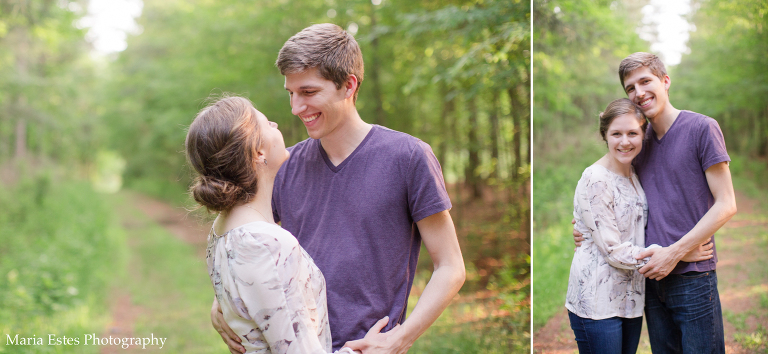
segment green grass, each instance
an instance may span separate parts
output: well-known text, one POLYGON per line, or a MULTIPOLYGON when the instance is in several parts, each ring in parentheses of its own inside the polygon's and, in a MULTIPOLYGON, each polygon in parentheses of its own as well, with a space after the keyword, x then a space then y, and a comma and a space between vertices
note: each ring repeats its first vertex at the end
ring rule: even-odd
POLYGON ((151 335, 168 338, 162 350, 171 353, 224 353, 229 351, 211 325, 210 318, 210 309, 213 298, 213 291, 208 275, 204 255, 199 255, 195 247, 177 239, 162 227, 131 206, 132 202, 131 194, 121 193, 111 201, 120 212, 121 218, 131 245, 129 270, 121 286, 131 294, 132 305, 139 307, 139 314, 134 323, 134 332, 139 338, 151 335))
MULTIPOLYGON (((503 259, 504 267, 494 275, 488 287, 492 293, 486 298, 470 298, 456 302, 447 308, 433 325, 415 342, 409 353, 489 353, 530 353, 530 306, 528 298, 530 287, 528 281, 520 281, 521 275, 527 276, 531 257, 524 256, 528 260, 522 263, 509 257, 503 259)), ((409 299, 409 310, 412 310, 418 300, 418 295, 412 295, 409 299)), ((425 283, 426 271, 417 275, 417 283, 425 283)))
MULTIPOLYGON (((574 247, 571 222, 573 209, 573 198, 576 185, 584 169, 595 162, 605 151, 605 147, 597 141, 561 147, 551 146, 547 149, 539 149, 534 168, 533 198, 534 210, 532 282, 533 282, 533 327, 534 333, 540 328, 558 311, 564 308, 569 273, 574 247)), ((559 141, 556 136, 550 140, 559 141)))
POLYGON ((93 191, 88 183, 67 180, 54 182, 54 178, 43 174, 0 189, 0 293, 0 326, 4 339, 0 341, 0 352, 15 353, 61 353, 66 352, 97 353, 98 347, 81 345, 77 346, 48 345, 49 336, 78 338, 82 345, 86 333, 100 333, 108 320, 108 290, 114 282, 114 274, 124 267, 125 253, 125 241, 108 206, 101 201, 102 196, 93 191), (43 345, 26 346, 8 345, 8 335, 12 340, 17 335, 26 338, 43 337, 43 345))

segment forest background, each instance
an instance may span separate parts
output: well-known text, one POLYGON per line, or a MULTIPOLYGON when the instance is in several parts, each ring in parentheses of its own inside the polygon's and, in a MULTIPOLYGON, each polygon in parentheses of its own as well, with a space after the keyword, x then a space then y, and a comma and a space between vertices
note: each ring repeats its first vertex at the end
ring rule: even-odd
MULTIPOLYGON (((533 314, 534 348, 547 352, 559 340, 575 348, 564 307, 569 271, 574 249, 571 224, 574 190, 583 170, 605 154, 605 146, 598 132, 598 114, 614 99, 626 97, 618 80, 618 65, 625 56, 638 51, 648 52, 662 33, 655 30, 654 23, 665 20, 643 17, 646 5, 660 7, 657 1, 590 1, 544 0, 534 1, 533 112, 534 151, 533 218, 533 314), (552 334, 553 330, 561 331, 562 339, 552 334)), ((670 100, 676 108, 695 111, 715 118, 721 127, 732 162, 730 166, 740 210, 729 227, 719 231, 718 246, 721 262, 718 267, 721 296, 724 300, 724 316, 732 329, 727 340, 749 352, 765 352, 768 339, 768 273, 750 255, 765 255, 768 251, 767 205, 768 115, 768 2, 761 0, 690 0, 691 11, 684 16, 691 25, 687 47, 679 64, 666 67, 671 79, 670 100), (741 275, 724 276, 732 268, 741 275), (723 261, 730 255, 735 258, 734 264, 723 261)), ((641 352, 649 350, 641 343, 641 352)))
MULTIPOLYGON (((274 1, 146 0, 125 51, 106 55, 94 54, 83 18, 88 16, 88 0, 0 0, 0 261, 0 328, 3 335, 26 337, 101 335, 169 337, 165 351, 192 353, 222 352, 225 348, 208 317, 212 293, 201 248, 207 230, 183 210, 193 205, 185 194, 191 175, 182 154, 186 128, 209 96, 227 92, 249 97, 266 116, 279 124, 289 146, 307 137, 301 122, 290 114, 288 97, 274 62, 279 48, 292 35, 312 23, 336 22, 356 36, 364 54, 366 70, 357 106, 364 120, 409 133, 431 144, 441 163, 454 205, 453 213, 468 271, 467 282, 450 308, 410 351, 416 353, 527 351, 530 345, 530 115, 530 3, 526 1, 417 1, 383 0, 361 1, 328 0, 274 1), (203 230, 197 239, 171 232, 179 223, 191 223, 203 230), (170 210, 176 217, 162 218, 156 210, 170 210)), ((110 348, 91 346, 15 346, 2 339, 0 352, 104 352, 110 348)), ((427 252, 422 253, 410 305, 411 309, 429 277, 431 265, 427 252)))

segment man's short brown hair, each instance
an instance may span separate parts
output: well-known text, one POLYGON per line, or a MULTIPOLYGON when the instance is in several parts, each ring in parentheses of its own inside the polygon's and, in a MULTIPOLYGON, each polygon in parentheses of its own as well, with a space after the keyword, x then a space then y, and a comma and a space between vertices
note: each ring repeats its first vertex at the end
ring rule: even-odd
POLYGON ((363 81, 364 69, 362 54, 359 46, 354 37, 335 24, 326 23, 309 26, 287 40, 279 52, 276 64, 282 75, 300 73, 312 68, 317 68, 320 76, 335 83, 337 89, 342 89, 350 75, 355 75, 358 82, 354 95, 354 102, 356 100, 360 85, 363 81))
POLYGON ((618 71, 623 91, 624 89, 624 79, 634 71, 642 67, 648 67, 653 75, 657 76, 662 82, 667 74, 664 64, 656 55, 644 52, 636 52, 626 57, 620 64, 618 71))

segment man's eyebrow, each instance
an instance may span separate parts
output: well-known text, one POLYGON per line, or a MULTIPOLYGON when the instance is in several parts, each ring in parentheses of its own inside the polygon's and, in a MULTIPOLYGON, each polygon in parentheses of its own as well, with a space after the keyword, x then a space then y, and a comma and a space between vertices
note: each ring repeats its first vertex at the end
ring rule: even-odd
MULTIPOLYGON (((321 86, 308 85, 304 85, 304 86, 299 87, 298 90, 307 90, 314 89, 316 90, 321 88, 321 86)), ((284 85, 285 90, 291 91, 286 87, 284 85)))

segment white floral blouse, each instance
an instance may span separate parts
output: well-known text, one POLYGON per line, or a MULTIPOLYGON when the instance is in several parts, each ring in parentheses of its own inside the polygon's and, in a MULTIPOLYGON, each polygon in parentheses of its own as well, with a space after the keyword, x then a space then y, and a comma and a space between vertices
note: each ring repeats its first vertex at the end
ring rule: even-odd
POLYGON ((575 229, 582 233, 585 240, 575 252, 571 266, 565 307, 570 311, 580 317, 598 320, 612 317, 633 318, 642 316, 644 304, 645 281, 643 275, 636 270, 644 265, 648 260, 636 260, 635 256, 645 250, 644 230, 646 225, 648 209, 645 194, 633 169, 631 177, 621 176, 600 165, 595 164, 585 169, 578 183, 574 198, 574 207, 575 229))
MULTIPOLYGON (((328 320, 325 282, 324 277, 311 258, 299 245, 295 237, 278 225, 259 221, 235 228, 220 236, 216 235, 212 228, 208 238, 207 255, 208 270, 215 294, 227 323, 240 337, 247 353, 325 353, 329 353, 332 349, 330 328, 328 320)), ((348 347, 338 353, 353 353, 348 347)))

